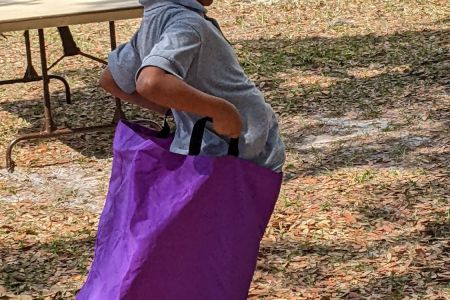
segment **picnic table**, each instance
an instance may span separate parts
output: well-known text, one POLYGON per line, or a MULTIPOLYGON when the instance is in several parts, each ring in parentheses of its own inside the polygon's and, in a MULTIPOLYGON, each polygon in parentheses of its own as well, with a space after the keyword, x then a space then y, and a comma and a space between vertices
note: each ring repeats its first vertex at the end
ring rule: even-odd
POLYGON ((63 83, 65 88, 66 102, 70 104, 71 100, 70 86, 63 77, 49 74, 50 69, 64 58, 70 56, 81 55, 106 65, 104 60, 84 52, 76 45, 69 27, 71 25, 99 22, 109 22, 109 26, 111 49, 116 49, 115 21, 142 17, 143 9, 136 0, 17 0, 0 0, 0 34, 11 31, 24 31, 24 41, 27 67, 23 78, 0 81, 0 85, 43 81, 44 127, 42 131, 20 135, 10 142, 6 152, 6 166, 11 173, 16 165, 12 159, 12 149, 18 142, 26 140, 51 138, 57 136, 88 132, 110 128, 116 124, 120 118, 124 117, 121 107, 120 99, 116 99, 116 110, 111 123, 79 128, 64 128, 58 129, 53 119, 50 101, 49 80, 54 79, 59 80, 63 83), (57 28, 63 45, 63 55, 50 66, 48 66, 46 51, 45 35, 44 28, 57 28), (40 58, 41 62, 41 75, 38 75, 33 66, 31 55, 30 37, 29 30, 38 30, 40 58))

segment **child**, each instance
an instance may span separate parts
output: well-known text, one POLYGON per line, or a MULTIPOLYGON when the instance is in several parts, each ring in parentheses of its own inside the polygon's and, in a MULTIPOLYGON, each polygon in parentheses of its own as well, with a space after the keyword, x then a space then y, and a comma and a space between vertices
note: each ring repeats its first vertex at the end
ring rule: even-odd
POLYGON ((229 137, 239 137, 240 157, 252 161, 261 166, 280 172, 285 159, 284 145, 279 136, 277 120, 271 107, 265 103, 262 94, 246 76, 239 64, 234 51, 222 34, 215 21, 205 17, 205 6, 212 4, 213 0, 139 0, 144 7, 144 15, 140 28, 129 42, 120 46, 110 54, 108 67, 101 76, 100 85, 116 97, 163 114, 170 108, 173 113, 176 125, 175 137, 170 149, 173 153, 188 154, 190 137, 193 126, 200 117, 210 116, 213 120, 213 127, 205 132, 201 155, 221 156, 227 154, 229 137))

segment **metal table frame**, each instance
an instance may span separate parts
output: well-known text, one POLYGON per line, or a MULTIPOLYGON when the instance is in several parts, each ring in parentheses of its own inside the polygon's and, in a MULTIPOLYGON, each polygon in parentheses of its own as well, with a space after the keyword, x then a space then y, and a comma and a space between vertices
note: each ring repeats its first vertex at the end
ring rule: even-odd
MULTIPOLYGON (((115 105, 115 112, 111 123, 102 125, 77 128, 70 128, 58 129, 53 119, 51 107, 49 83, 51 79, 56 79, 62 81, 65 87, 66 102, 71 105, 71 94, 69 85, 63 77, 48 74, 48 71, 64 58, 68 56, 81 55, 102 63, 106 65, 106 61, 85 53, 80 50, 76 45, 70 32, 69 27, 58 27, 59 32, 63 43, 64 55, 49 67, 47 61, 45 37, 44 29, 38 29, 40 55, 42 75, 38 75, 32 64, 29 32, 27 29, 24 33, 27 61, 27 68, 24 78, 10 80, 0 81, 0 85, 33 82, 42 80, 43 85, 44 119, 43 131, 20 135, 10 142, 7 148, 6 155, 6 166, 9 172, 13 172, 16 165, 12 158, 12 151, 14 146, 21 141, 36 139, 45 139, 65 135, 104 130, 114 127, 120 119, 125 119, 125 115, 122 110, 121 100, 116 98, 115 105)), ((115 21, 109 21, 109 26, 111 50, 115 49, 117 45, 116 38, 115 21)))

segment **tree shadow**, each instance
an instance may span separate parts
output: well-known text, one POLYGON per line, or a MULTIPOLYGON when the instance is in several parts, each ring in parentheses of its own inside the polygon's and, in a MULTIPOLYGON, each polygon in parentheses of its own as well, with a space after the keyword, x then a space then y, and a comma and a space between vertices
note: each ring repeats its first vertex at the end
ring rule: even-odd
POLYGON ((269 93, 273 88, 277 88, 277 94, 268 97, 274 105, 280 107, 280 112, 286 116, 297 113, 330 114, 341 115, 350 111, 360 111, 362 117, 369 119, 378 115, 380 110, 402 107, 407 103, 411 105, 423 105, 433 100, 432 95, 422 94, 418 96, 418 86, 438 87, 449 83, 449 60, 446 47, 450 30, 430 30, 428 31, 412 31, 380 36, 374 34, 336 38, 315 37, 303 39, 268 39, 236 41, 241 47, 238 53, 244 67, 249 74, 256 74, 258 81, 267 81, 264 90, 269 93), (329 86, 321 86, 319 80, 307 82, 295 82, 295 78, 314 76, 324 79, 331 79, 329 86))
MULTIPOLYGON (((372 119, 380 117, 384 112, 399 109, 404 110, 413 123, 417 119, 416 113, 426 107, 430 120, 448 121, 450 114, 449 108, 436 98, 435 91, 449 84, 448 65, 450 63, 445 46, 450 30, 429 30, 427 31, 411 31, 382 36, 371 34, 367 35, 332 38, 315 37, 303 39, 283 39, 236 41, 243 47, 238 52, 241 61, 248 74, 256 74, 257 83, 267 83, 262 89, 268 94, 267 99, 281 113, 283 118, 290 118, 297 115, 316 115, 341 116, 346 113, 357 111, 359 119, 372 119), (319 80, 309 82, 297 81, 296 72, 302 77, 319 76, 319 80), (323 78, 331 78, 331 83, 325 86, 319 84, 323 78)), ((111 99, 101 92, 95 83, 89 82, 85 88, 74 89, 74 113, 70 114, 71 123, 75 124, 97 123, 107 117, 109 122, 113 115, 111 99), (98 111, 91 116, 86 113, 98 111)), ((367 152, 372 152, 375 159, 391 146, 398 147, 398 151, 413 151, 414 147, 395 145, 396 139, 381 146, 377 149, 367 148, 374 145, 361 145, 364 149, 323 150, 323 154, 327 159, 303 170, 303 174, 319 169, 337 169, 344 166, 367 164, 367 152), (332 160, 338 157, 342 162, 332 160)), ((12 112, 31 123, 34 130, 42 126, 34 117, 41 112, 39 100, 23 102, 17 101, 2 104, 0 109, 12 112)), ((86 150, 84 145, 77 145, 72 139, 72 147, 85 155, 106 158, 109 154, 98 154, 99 149, 86 150)), ((58 110, 54 115, 61 125, 67 120, 62 114, 69 111, 68 107, 53 106, 58 110)), ((62 91, 52 88, 55 101, 63 103, 62 91)), ((146 118, 149 115, 134 108, 127 108, 131 114, 146 118)), ((89 73, 93 70, 87 68, 61 72, 79 75, 83 72, 89 73)), ((285 134, 288 144, 295 141, 296 137, 285 134)), ((293 147, 288 150, 303 154, 293 147)), ((94 143, 104 148, 103 143, 94 143)), ((435 134, 445 134, 444 130, 435 134)))
POLYGON ((343 143, 337 143, 320 148, 311 147, 299 149, 297 145, 302 145, 302 138, 295 137, 290 140, 289 150, 296 153, 303 160, 296 168, 285 171, 290 175, 285 178, 286 182, 296 179, 302 176, 315 175, 319 175, 339 170, 342 168, 349 168, 366 166, 382 168, 387 168, 395 166, 418 169, 423 168, 428 168, 430 163, 434 163, 436 169, 449 170, 449 166, 445 163, 450 157, 450 151, 435 151, 430 150, 437 143, 427 135, 415 134, 411 134, 398 137, 379 137, 368 141, 357 137, 343 143))
MULTIPOLYGON (((52 92, 51 97, 51 102, 53 118, 56 125, 59 129, 68 128, 80 128, 89 126, 108 125, 113 123, 115 108, 115 99, 103 92, 96 82, 92 82, 81 88, 76 88, 71 90, 72 98, 72 103, 67 105, 63 87, 59 82, 52 82, 51 87, 52 92)), ((96 159, 109 158, 112 156, 112 140, 114 129, 114 125, 109 129, 71 135, 65 135, 55 138, 84 156, 98 158, 96 159)), ((18 135, 33 133, 42 131, 44 124, 44 108, 43 99, 39 99, 5 101, 0 103, 0 110, 8 112, 26 121, 30 125, 25 128, 19 128, 18 135)), ((148 111, 123 102, 123 109, 127 118, 134 120, 153 120, 158 123, 163 121, 154 114, 148 111)), ((67 75, 78 76, 81 74, 100 70, 100 66, 98 69, 90 69, 68 70, 66 74, 54 73, 66 77, 67 75)), ((39 140, 21 141, 21 144, 35 145, 39 140)))
POLYGON ((87 262, 91 259, 91 254, 94 247, 95 240, 94 236, 89 238, 75 239, 58 239, 48 243, 39 243, 32 245, 17 246, 19 248, 6 248, 0 249, 3 264, 0 268, 0 281, 9 293, 19 294, 47 290, 58 283, 64 278, 69 281, 69 285, 73 285, 70 278, 79 274, 85 275, 88 270, 87 262))
MULTIPOLYGON (((309 290, 320 291, 320 296, 344 299, 366 299, 375 294, 379 295, 381 299, 402 299, 406 296, 421 295, 427 291, 427 285, 432 284, 436 281, 431 277, 418 277, 417 271, 413 268, 409 268, 401 273, 387 273, 380 271, 386 264, 384 253, 408 244, 420 245, 425 247, 432 245, 434 237, 445 238, 448 234, 448 224, 431 222, 422 230, 406 235, 399 236, 395 240, 387 239, 382 239, 372 242, 370 246, 363 250, 351 243, 339 241, 330 241, 326 244, 314 244, 300 240, 281 240, 274 243, 263 242, 260 249, 257 271, 266 275, 262 278, 276 278, 281 289, 296 291, 309 290), (339 280, 347 273, 351 274, 360 273, 365 275, 357 281, 339 280), (337 280, 338 284, 330 287, 330 281, 337 280)), ((414 262, 415 267, 426 268, 430 262, 418 259, 414 262)), ((445 271, 445 265, 428 268, 438 274, 445 271)), ((435 248, 440 247, 442 251, 446 251, 442 244, 435 244, 435 248)), ((445 258, 439 262, 445 262, 445 258)))
POLYGON ((289 130, 283 134, 289 152, 299 159, 292 170, 287 170, 286 182, 304 175, 315 175, 350 167, 372 166, 381 167, 398 166, 415 168, 426 167, 431 162, 438 162, 441 169, 447 169, 441 162, 449 158, 449 152, 435 152, 432 148, 441 147, 448 135, 450 110, 445 97, 450 84, 450 60, 447 47, 450 30, 439 30, 409 31, 386 35, 360 35, 335 38, 316 37, 296 39, 283 39, 279 38, 235 41, 239 46, 238 55, 247 73, 252 74, 265 93, 266 98, 289 125, 289 130), (293 118, 304 120, 313 117, 341 119, 350 114, 353 120, 379 120, 384 117, 389 123, 374 133, 354 137, 343 140, 348 133, 332 131, 334 125, 307 126, 295 121, 289 123, 293 118), (337 140, 323 147, 305 147, 308 138, 319 135, 332 136, 337 140), (439 129, 434 128, 432 132, 427 129, 428 124, 440 124, 439 129), (415 126, 406 136, 403 130, 415 126), (423 129, 417 130, 418 123, 423 123, 423 129), (295 125, 299 129, 291 130, 295 125))
MULTIPOLYGON (((447 241, 450 237, 450 222, 444 218, 441 219, 443 220, 439 220, 427 223, 423 232, 425 236, 435 239, 435 238, 440 239, 438 238, 447 239, 447 241)), ((450 247, 449 249, 446 250, 450 250, 450 247)))
MULTIPOLYGON (((445 48, 450 30, 424 30, 422 31, 409 31, 388 35, 377 35, 371 34, 365 35, 347 36, 336 38, 313 37, 302 39, 264 39, 236 41, 235 43, 243 46, 244 50, 240 51, 243 65, 253 74, 255 70, 258 74, 269 77, 276 77, 277 73, 298 67, 305 70, 321 69, 322 74, 334 77, 352 78, 352 75, 344 71, 357 67, 369 67, 376 64, 396 66, 401 65, 409 65, 413 67, 447 61, 448 57, 445 48)), ((414 69, 409 71, 414 74, 414 69)), ((438 73, 444 75, 449 75, 442 73, 438 73)))
POLYGON ((397 216, 400 208, 411 209, 416 205, 422 203, 427 203, 431 200, 443 203, 447 202, 446 196, 450 182, 450 178, 421 177, 420 179, 412 179, 397 181, 384 181, 381 183, 370 183, 365 186, 373 195, 380 195, 387 194, 391 197, 381 202, 375 203, 366 203, 360 207, 360 211, 370 220, 375 220, 381 217, 388 221, 398 221, 397 216))
MULTIPOLYGON (((109 105, 103 101, 104 108, 102 108, 104 115, 101 119, 91 115, 89 115, 89 111, 80 111, 76 108, 83 104, 76 102, 70 106, 63 103, 64 99, 63 97, 56 102, 54 100, 52 104, 54 113, 53 115, 59 129, 112 124, 114 112, 112 99, 109 105)), ((90 133, 83 133, 71 135, 65 135, 58 137, 52 139, 57 139, 86 157, 105 158, 111 157, 112 153, 111 146, 112 133, 114 128, 113 125, 110 130, 97 131, 90 133)), ((19 117, 27 121, 30 126, 19 130, 17 136, 30 133, 41 132, 43 129, 43 107, 42 100, 27 100, 25 101, 16 101, 0 105, 0 109, 13 112, 19 117)), ((49 141, 50 139, 34 139, 21 142, 19 145, 29 145, 32 147, 41 141, 49 141)))

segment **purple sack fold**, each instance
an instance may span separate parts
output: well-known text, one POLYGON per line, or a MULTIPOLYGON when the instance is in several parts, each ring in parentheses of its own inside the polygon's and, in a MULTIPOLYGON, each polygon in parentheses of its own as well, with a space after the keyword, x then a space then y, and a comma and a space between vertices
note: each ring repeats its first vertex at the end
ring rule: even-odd
POLYGON ((109 191, 99 224, 93 264, 85 284, 75 299, 80 300, 148 300, 237 300, 246 299, 256 264, 260 241, 274 208, 281 187, 282 175, 233 156, 217 157, 173 154, 169 150, 173 136, 158 138, 158 132, 133 123, 123 121, 118 124, 114 141, 114 156, 109 191))

